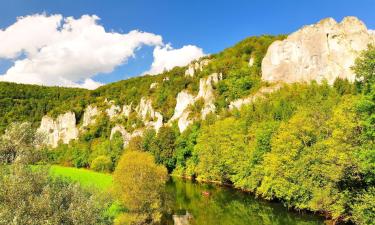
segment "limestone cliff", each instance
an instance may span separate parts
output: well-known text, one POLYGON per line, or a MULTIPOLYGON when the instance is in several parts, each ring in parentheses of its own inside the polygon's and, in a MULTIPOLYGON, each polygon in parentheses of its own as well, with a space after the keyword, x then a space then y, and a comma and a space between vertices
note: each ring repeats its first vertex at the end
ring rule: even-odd
POLYGON ((86 127, 95 123, 96 122, 95 118, 99 113, 98 107, 90 105, 85 109, 84 115, 83 113, 83 118, 82 127, 86 127))
POLYGON ((367 29, 364 23, 355 17, 346 17, 338 24, 334 19, 330 18, 325 19, 313 25, 306 26, 288 36, 285 40, 272 43, 267 52, 262 62, 262 79, 271 82, 281 81, 289 83, 315 80, 319 83, 326 79, 331 85, 337 77, 354 81, 355 75, 351 69, 359 52, 367 48, 368 44, 375 44, 375 37, 367 29))
POLYGON ((144 98, 141 98, 140 104, 137 106, 136 111, 138 114, 138 115, 142 120, 145 124, 146 127, 151 127, 155 129, 157 132, 163 125, 163 115, 162 117, 161 113, 157 112, 153 109, 151 100, 143 97, 144 98))
POLYGON ((141 130, 137 130, 131 133, 126 130, 123 126, 119 125, 115 125, 111 130, 110 139, 112 139, 114 135, 118 132, 122 135, 123 140, 123 144, 125 148, 126 147, 131 139, 132 138, 137 136, 141 136, 143 133, 143 131, 141 130))
POLYGON ((117 105, 116 106, 113 102, 109 102, 110 106, 107 110, 106 108, 106 112, 110 119, 112 119, 120 114, 121 110, 121 107, 117 105))
POLYGON ((277 84, 269 87, 263 87, 259 89, 256 93, 244 98, 238 99, 234 101, 230 102, 229 107, 230 110, 232 110, 235 108, 239 109, 244 105, 250 104, 257 100, 257 99, 266 97, 266 95, 278 90, 283 86, 281 84, 277 84))
POLYGON ((214 104, 215 98, 213 86, 215 84, 222 78, 222 74, 214 73, 207 77, 200 79, 199 91, 196 97, 190 94, 185 90, 181 91, 177 96, 175 109, 174 114, 169 122, 178 121, 178 126, 181 133, 193 122, 193 119, 189 119, 190 110, 189 112, 189 106, 194 104, 198 99, 203 99, 204 103, 203 107, 201 111, 201 119, 205 119, 205 118, 209 113, 214 112, 216 108, 214 104))
POLYGON ((194 62, 190 64, 189 64, 188 68, 185 72, 185 76, 189 76, 193 77, 194 76, 196 72, 202 71, 204 67, 208 65, 210 61, 209 59, 202 59, 202 60, 194 62))
POLYGON ((72 140, 77 138, 79 133, 76 124, 76 120, 74 112, 67 112, 67 113, 59 115, 55 120, 47 115, 42 118, 41 124, 39 128, 38 127, 38 131, 46 135, 46 143, 53 147, 57 147, 59 141, 62 140, 63 143, 67 144, 72 140))

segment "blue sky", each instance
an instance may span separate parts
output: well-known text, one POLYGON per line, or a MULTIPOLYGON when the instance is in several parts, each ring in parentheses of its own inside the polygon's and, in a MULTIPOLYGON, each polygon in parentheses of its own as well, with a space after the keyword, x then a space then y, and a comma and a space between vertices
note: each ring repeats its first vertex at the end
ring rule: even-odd
MULTIPOLYGON (((0 29, 4 29, 16 22, 16 17, 25 16, 37 13, 56 14, 61 14, 65 17, 71 16, 78 18, 85 14, 92 15, 94 14, 101 18, 99 22, 106 30, 121 33, 127 33, 132 30, 140 30, 162 36, 164 43, 170 43, 175 48, 180 48, 186 45, 194 45, 202 48, 205 53, 214 53, 222 50, 249 36, 264 34, 286 34, 294 31, 304 25, 314 23, 325 17, 332 17, 339 21, 345 16, 353 15, 358 17, 365 22, 368 28, 375 29, 375 0, 358 0, 354 1, 344 0, 324 0, 304 1, 300 0, 280 1, 261 0, 201 1, 196 0, 184 1, 173 0, 152 1, 138 0, 134 1, 96 0, 11 0, 7 1, 0 1, 0 29)), ((144 47, 136 53, 135 58, 130 58, 127 63, 116 67, 114 71, 108 74, 101 73, 93 78, 94 80, 106 83, 115 81, 140 74, 149 69, 153 59, 153 47, 144 47)), ((0 74, 4 73, 12 65, 12 61, 1 59, 0 64, 0 74)))

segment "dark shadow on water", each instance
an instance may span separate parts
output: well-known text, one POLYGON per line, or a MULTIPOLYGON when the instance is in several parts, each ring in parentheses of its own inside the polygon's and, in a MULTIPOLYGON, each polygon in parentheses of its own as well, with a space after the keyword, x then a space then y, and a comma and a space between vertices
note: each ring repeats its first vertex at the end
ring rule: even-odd
POLYGON ((189 224, 194 225, 287 225, 321 225, 325 223, 322 217, 307 213, 303 214, 289 210, 280 203, 272 202, 256 199, 253 195, 226 187, 222 187, 212 184, 203 184, 177 178, 171 178, 166 187, 166 191, 170 200, 168 205, 171 210, 163 224, 170 225, 176 224, 181 225, 189 224))

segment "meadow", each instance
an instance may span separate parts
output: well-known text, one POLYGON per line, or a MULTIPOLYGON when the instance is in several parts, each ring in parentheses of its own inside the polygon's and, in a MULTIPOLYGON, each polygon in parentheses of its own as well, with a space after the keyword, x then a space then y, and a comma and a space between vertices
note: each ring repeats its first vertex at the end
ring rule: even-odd
POLYGON ((112 185, 112 176, 111 174, 101 173, 93 171, 86 169, 79 168, 65 167, 56 165, 52 165, 50 169, 50 174, 53 176, 59 176, 70 180, 74 182, 78 182, 82 187, 87 188, 96 188, 100 190, 108 190, 112 185))

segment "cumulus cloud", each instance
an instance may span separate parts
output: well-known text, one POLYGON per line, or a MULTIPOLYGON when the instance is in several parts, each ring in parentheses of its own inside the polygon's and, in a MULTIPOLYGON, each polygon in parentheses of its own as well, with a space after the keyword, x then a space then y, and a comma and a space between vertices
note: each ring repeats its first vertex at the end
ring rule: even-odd
MULTIPOLYGON (((134 57, 135 51, 144 45, 155 46, 162 46, 162 36, 135 30, 125 34, 113 32, 107 32, 98 22, 99 18, 95 16, 84 15, 80 18, 76 19, 72 17, 63 18, 61 15, 52 15, 50 16, 38 14, 24 17, 19 17, 14 24, 3 30, 0 29, 0 58, 14 60, 14 65, 6 71, 6 73, 0 76, 0 81, 6 81, 22 83, 50 85, 91 88, 96 88, 102 84, 91 79, 94 76, 99 73, 109 73, 113 71, 115 67, 124 63, 131 57, 134 57)), ((158 51, 163 51, 164 48, 157 47, 158 51)))
POLYGON ((165 70, 169 70, 176 66, 185 66, 193 60, 197 59, 205 55, 202 49, 196 46, 192 45, 186 45, 179 49, 173 49, 170 44, 163 46, 158 46, 154 48, 153 54, 154 60, 149 71, 146 71, 145 74, 152 74, 152 75, 161 73, 165 70))
POLYGON ((368 32, 373 35, 375 35, 375 30, 370 30, 369 28, 368 32))

